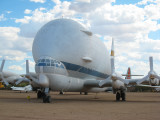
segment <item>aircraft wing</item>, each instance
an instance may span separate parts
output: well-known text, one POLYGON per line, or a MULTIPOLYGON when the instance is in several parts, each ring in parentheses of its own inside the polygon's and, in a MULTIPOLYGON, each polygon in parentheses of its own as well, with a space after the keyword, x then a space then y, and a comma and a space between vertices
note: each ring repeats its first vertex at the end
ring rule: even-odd
POLYGON ((156 88, 160 88, 160 86, 156 86, 146 85, 140 84, 136 86, 147 87, 156 88))
POLYGON ((148 82, 148 75, 140 79, 123 79, 125 84, 130 85, 138 85, 142 83, 143 82, 148 82))
MULTIPOLYGON (((84 84, 84 86, 91 87, 101 87, 99 85, 100 81, 103 81, 101 80, 94 80, 96 79, 93 80, 89 79, 91 80, 86 80, 84 84)), ((102 86, 105 87, 111 87, 112 86, 112 82, 113 81, 109 80, 102 86)))

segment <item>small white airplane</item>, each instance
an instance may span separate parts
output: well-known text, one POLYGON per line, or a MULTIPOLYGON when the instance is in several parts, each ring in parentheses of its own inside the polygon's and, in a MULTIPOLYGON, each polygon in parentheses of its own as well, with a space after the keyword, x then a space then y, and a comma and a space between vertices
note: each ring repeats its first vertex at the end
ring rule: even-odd
POLYGON ((22 77, 22 76, 12 72, 8 71, 3 71, 3 67, 4 67, 5 60, 3 59, 1 64, 0 73, 0 82, 4 83, 7 87, 9 84, 16 84, 16 85, 22 82, 22 81, 27 82, 31 81, 25 77, 22 77))
POLYGON ((24 87, 14 87, 14 86, 10 88, 15 91, 21 91, 19 92, 23 91, 27 92, 32 91, 32 86, 30 85, 28 85, 24 87))

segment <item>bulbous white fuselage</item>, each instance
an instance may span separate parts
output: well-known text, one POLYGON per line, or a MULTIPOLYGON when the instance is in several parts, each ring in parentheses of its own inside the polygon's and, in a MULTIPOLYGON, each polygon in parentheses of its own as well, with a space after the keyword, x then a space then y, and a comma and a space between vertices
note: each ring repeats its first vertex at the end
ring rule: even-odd
POLYGON ((110 61, 110 57, 106 48, 102 41, 96 37, 96 36, 89 32, 80 24, 75 21, 68 19, 58 19, 50 22, 45 25, 40 29, 35 37, 32 48, 32 51, 33 57, 36 63, 35 69, 37 74, 39 74, 40 70, 40 66, 43 66, 43 71, 47 76, 49 80, 50 86, 52 89, 59 90, 59 88, 63 89, 72 89, 74 92, 73 88, 76 87, 76 91, 82 89, 84 81, 84 79, 104 79, 108 77, 108 76, 111 72, 110 61), (75 86, 76 83, 79 86, 75 86), (55 85, 55 81, 56 83, 58 85, 55 85))

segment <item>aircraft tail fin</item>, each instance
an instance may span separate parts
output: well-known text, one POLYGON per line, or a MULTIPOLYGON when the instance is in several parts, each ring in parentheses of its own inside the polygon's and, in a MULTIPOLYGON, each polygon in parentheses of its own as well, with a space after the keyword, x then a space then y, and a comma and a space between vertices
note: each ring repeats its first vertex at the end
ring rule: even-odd
POLYGON ((131 71, 130 67, 128 67, 127 74, 128 75, 124 78, 127 79, 131 79, 131 71))

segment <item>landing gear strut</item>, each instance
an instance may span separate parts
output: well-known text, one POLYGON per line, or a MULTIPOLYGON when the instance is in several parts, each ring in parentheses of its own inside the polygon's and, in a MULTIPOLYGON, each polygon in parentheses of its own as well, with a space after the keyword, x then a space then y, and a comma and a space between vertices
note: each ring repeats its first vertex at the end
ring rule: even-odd
POLYGON ((116 94, 116 101, 119 101, 120 99, 120 93, 118 91, 116 94))
POLYGON ((120 98, 122 98, 122 102, 123 101, 127 100, 125 98, 126 94, 125 96, 125 91, 117 91, 116 94, 116 101, 120 101, 120 98))
POLYGON ((38 99, 43 98, 43 103, 50 103, 51 102, 51 98, 49 94, 49 88, 46 88, 42 90, 38 90, 37 95, 37 97, 38 99))
POLYGON ((45 88, 44 90, 43 103, 50 103, 51 102, 51 98, 49 94, 49 88, 45 88))

